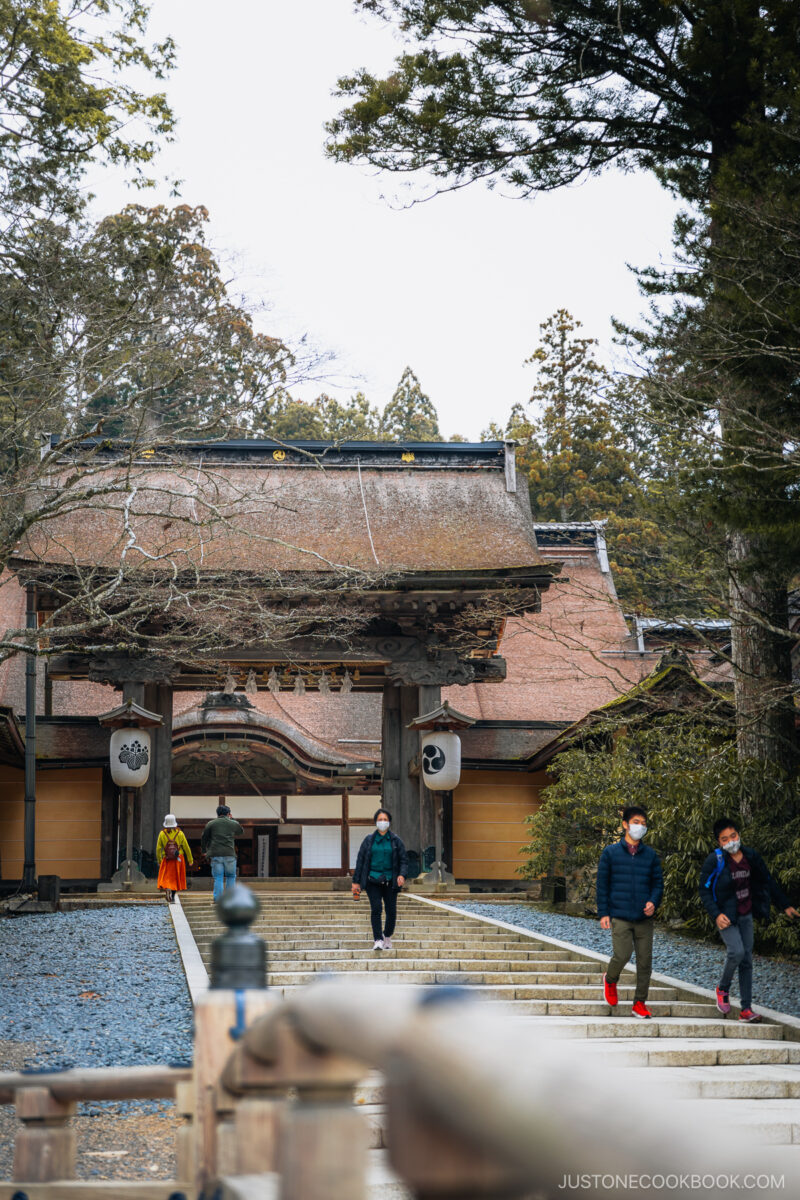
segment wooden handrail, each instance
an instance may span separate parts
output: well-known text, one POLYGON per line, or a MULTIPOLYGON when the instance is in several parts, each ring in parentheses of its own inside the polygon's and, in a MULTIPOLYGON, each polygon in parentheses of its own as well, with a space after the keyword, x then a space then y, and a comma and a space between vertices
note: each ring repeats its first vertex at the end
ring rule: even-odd
MULTIPOLYGON (((696 1113, 689 1128, 679 1101, 670 1101, 649 1070, 630 1071, 615 1085, 615 1067, 595 1049, 588 1053, 584 1038, 554 1037, 546 1022, 517 1022, 509 1012, 469 997, 466 989, 348 983, 345 977, 292 990, 284 1001, 250 1026, 222 1072, 227 1091, 246 1095, 250 1087, 311 1087, 314 1060, 321 1080, 331 1075, 331 1059, 380 1069, 387 1078, 389 1151, 396 1173, 425 1195, 443 1164, 476 1195, 527 1195, 532 1187, 555 1195, 567 1176, 598 1180, 582 1188, 581 1196, 607 1196, 609 1176, 674 1177, 669 1200, 696 1200, 697 1188, 690 1176, 724 1179, 735 1173, 785 1176, 785 1184, 774 1195, 800 1194, 800 1165, 782 1160, 777 1174, 766 1149, 737 1131, 735 1145, 722 1138, 713 1111, 696 1113), (287 1028, 294 1035, 296 1046, 287 1041, 287 1028)), ((729 1187, 710 1185, 703 1196, 731 1197, 729 1187)))
POLYGON ((0 1073, 0 1104, 15 1104, 15 1094, 24 1089, 41 1088, 48 1090, 57 1101, 152 1099, 173 1098, 177 1085, 191 1080, 192 1072, 191 1067, 146 1066, 142 1067, 78 1069, 55 1073, 13 1072, 0 1073))

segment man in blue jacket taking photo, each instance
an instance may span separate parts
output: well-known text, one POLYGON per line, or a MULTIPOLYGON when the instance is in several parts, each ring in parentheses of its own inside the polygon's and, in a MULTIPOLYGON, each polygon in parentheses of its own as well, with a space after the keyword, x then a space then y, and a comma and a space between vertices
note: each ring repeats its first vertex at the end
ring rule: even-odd
POLYGON ((617 984, 622 971, 636 950, 636 986, 631 1015, 641 1019, 649 1019, 652 1015, 646 1006, 652 967, 654 916, 663 895, 663 874, 658 854, 641 840, 647 832, 647 814, 640 806, 627 806, 622 813, 623 837, 615 844, 605 847, 601 855, 597 875, 597 909, 601 927, 612 932, 612 955, 603 979, 603 994, 606 1002, 613 1010, 618 1004, 617 984))

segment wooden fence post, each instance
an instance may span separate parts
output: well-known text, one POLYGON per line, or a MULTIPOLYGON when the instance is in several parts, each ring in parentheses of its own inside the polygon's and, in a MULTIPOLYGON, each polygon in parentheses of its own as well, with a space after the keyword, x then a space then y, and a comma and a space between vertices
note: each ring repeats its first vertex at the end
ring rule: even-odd
POLYGON ((177 1085, 175 1092, 176 1111, 178 1115, 186 1118, 186 1122, 176 1132, 176 1175, 178 1180, 184 1182, 193 1181, 196 1175, 195 1160, 195 1136, 196 1132, 195 1103, 195 1086, 193 1082, 185 1082, 177 1085))
MULTIPOLYGON (((245 1046, 240 1044, 229 1059, 220 1081, 220 1090, 236 1097, 230 1126, 233 1149, 226 1156, 229 1174, 254 1175, 275 1172, 277 1163, 277 1149, 280 1113, 286 1102, 288 1084, 281 1080, 276 1082, 267 1077, 267 1067, 248 1053, 245 1046)), ((225 1173, 220 1162, 220 1175, 225 1173)))
POLYGON ((245 1027, 279 1003, 279 996, 266 990, 266 949, 264 941, 248 930, 261 908, 256 896, 239 883, 224 891, 215 908, 227 930, 213 941, 211 953, 211 989, 198 998, 195 1010, 194 1095, 194 1180, 199 1191, 206 1189, 223 1173, 239 1171, 233 1097, 221 1082, 222 1070, 245 1033, 245 1027))
POLYGON ((16 1114, 25 1127, 16 1135, 14 1151, 13 1181, 32 1183, 43 1183, 74 1178, 76 1158, 75 1131, 67 1124, 76 1111, 76 1101, 57 1101, 46 1087, 19 1088, 15 1093, 16 1114))
MULTIPOLYGON (((297 1088, 297 1098, 283 1106, 279 1117, 278 1138, 278 1171, 281 1178, 280 1200, 363 1200, 366 1196, 366 1154, 368 1147, 368 1130, 365 1122, 353 1103, 354 1083, 317 1084, 297 1088)), ((326 1059, 332 1064, 336 1062, 336 1056, 328 1055, 326 1059)))
MULTIPOLYGON (((252 1025, 226 1066, 221 1080, 228 1090, 242 1095, 235 1120, 241 1148, 246 1137, 267 1135, 275 1149, 275 1159, 251 1160, 250 1167, 262 1172, 272 1167, 280 1176, 280 1200, 362 1200, 365 1196, 368 1129, 361 1113, 354 1107, 354 1090, 366 1070, 362 1061, 320 1049, 298 1035, 283 1005, 267 1019, 252 1025), (294 1099, 286 1094, 293 1088, 294 1099)), ((244 1160, 244 1151, 240 1149, 240 1165, 244 1160)))
MULTIPOLYGON (((230 1167, 230 1151, 226 1148, 224 1165, 218 1161, 219 1140, 218 1135, 219 1114, 234 1109, 233 1096, 229 1100, 218 1090, 221 1073, 237 1044, 231 1033, 237 1026, 237 993, 229 990, 210 990, 198 998, 195 1010, 194 1094, 192 1101, 194 1116, 192 1140, 194 1155, 193 1169, 189 1178, 193 1178, 199 1191, 206 1187, 222 1173, 220 1166, 230 1167)), ((281 1002, 268 991, 249 990, 243 993, 246 1018, 248 1025, 281 1002)), ((230 1134, 225 1130, 222 1141, 228 1141, 230 1134)))

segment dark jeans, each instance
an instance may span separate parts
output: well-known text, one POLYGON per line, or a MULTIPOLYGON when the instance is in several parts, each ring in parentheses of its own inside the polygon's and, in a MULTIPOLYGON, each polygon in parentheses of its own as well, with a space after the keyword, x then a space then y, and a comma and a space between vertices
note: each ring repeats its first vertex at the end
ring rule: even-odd
POLYGON ((730 988, 734 973, 738 966, 738 973, 741 1007, 746 1010, 752 1006, 752 978, 753 972, 752 957, 754 930, 752 914, 738 916, 738 923, 719 931, 727 949, 727 953, 719 986, 726 993, 730 988))
POLYGON ((636 983, 634 1001, 644 1003, 647 998, 652 968, 652 955, 654 923, 652 918, 630 921, 612 917, 612 956, 607 969, 606 976, 609 982, 617 983, 621 972, 632 956, 635 948, 636 958, 636 983))
POLYGON ((366 889, 370 904, 370 912, 373 936, 376 941, 384 937, 391 937, 395 928, 398 890, 390 885, 384 885, 368 880, 366 885, 366 889), (385 926, 382 932, 381 921, 382 914, 381 909, 382 903, 385 908, 385 926))

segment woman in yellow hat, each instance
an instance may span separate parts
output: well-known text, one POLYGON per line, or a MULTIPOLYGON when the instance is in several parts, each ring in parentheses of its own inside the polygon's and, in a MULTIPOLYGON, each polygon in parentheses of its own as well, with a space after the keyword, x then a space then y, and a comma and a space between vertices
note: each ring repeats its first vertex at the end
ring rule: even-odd
POLYGON ((176 892, 186 890, 186 863, 193 864, 193 857, 185 836, 178 826, 176 818, 173 814, 167 814, 164 819, 163 826, 157 841, 156 854, 159 865, 157 885, 159 889, 166 890, 168 902, 174 903, 176 892))

